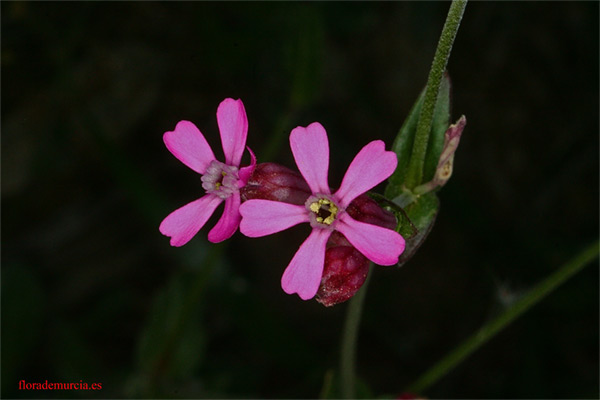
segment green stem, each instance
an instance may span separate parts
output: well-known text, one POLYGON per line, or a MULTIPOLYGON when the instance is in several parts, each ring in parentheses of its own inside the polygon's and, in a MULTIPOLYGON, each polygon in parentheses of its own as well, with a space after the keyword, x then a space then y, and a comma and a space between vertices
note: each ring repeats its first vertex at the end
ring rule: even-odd
POLYGON ((466 0, 454 0, 451 5, 438 44, 429 75, 423 104, 419 118, 411 156, 406 177, 406 185, 409 189, 413 189, 420 184, 423 176, 423 168, 431 130, 434 111, 442 79, 451 51, 467 2, 466 0))
MULTIPOLYGON (((357 292, 355 296, 351 298, 348 305, 343 334, 340 361, 340 388, 341 398, 348 399, 356 398, 355 394, 356 378, 355 380, 356 372, 355 364, 358 332, 366 290, 370 279, 370 272, 366 280, 361 289, 357 292)), ((369 271, 373 265, 371 262, 369 271)))
POLYGON ((600 242, 596 242, 585 249, 532 289, 503 313, 483 327, 421 376, 418 380, 409 387, 408 391, 414 393, 421 393, 427 389, 495 335, 507 326, 514 320, 546 296, 597 257, 600 249, 600 242))

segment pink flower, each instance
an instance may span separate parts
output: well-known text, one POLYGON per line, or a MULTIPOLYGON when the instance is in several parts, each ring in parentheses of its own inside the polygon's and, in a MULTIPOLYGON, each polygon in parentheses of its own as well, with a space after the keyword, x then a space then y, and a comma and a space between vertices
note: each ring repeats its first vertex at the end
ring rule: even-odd
POLYGON ((328 184, 329 146, 326 132, 322 125, 316 122, 306 127, 297 127, 290 133, 290 144, 296 163, 312 192, 304 206, 258 199, 247 200, 240 208, 242 219, 239 230, 245 235, 251 237, 259 237, 278 232, 303 222, 309 222, 313 228, 309 236, 300 247, 283 274, 281 282, 283 290, 289 294, 296 293, 305 301, 315 296, 322 278, 327 240, 334 231, 340 232, 361 253, 376 264, 385 265, 395 265, 405 246, 405 242, 401 235, 392 230, 355 220, 345 210, 355 198, 371 189, 389 177, 394 171, 397 165, 397 158, 394 152, 386 151, 383 141, 374 141, 368 144, 359 152, 350 165, 338 190, 332 194, 328 184))
POLYGON ((221 102, 217 111, 217 119, 226 163, 218 162, 203 135, 194 124, 188 121, 179 121, 174 131, 166 132, 163 137, 164 142, 169 151, 184 164, 201 175, 202 187, 207 191, 204 196, 172 212, 161 223, 159 229, 163 235, 171 237, 170 244, 179 247, 187 243, 203 226, 221 202, 225 201, 224 213, 208 235, 208 240, 214 243, 220 242, 232 236, 238 228, 241 218, 239 211, 240 201, 239 189, 245 185, 256 164, 256 159, 250 149, 251 165, 239 168, 246 142, 248 125, 246 113, 242 101, 229 98, 221 102))

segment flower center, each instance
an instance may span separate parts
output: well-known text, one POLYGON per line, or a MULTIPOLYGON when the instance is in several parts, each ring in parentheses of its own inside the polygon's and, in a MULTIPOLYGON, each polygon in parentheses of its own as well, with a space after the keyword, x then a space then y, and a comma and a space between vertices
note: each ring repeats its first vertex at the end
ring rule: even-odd
POLYGON ((321 196, 310 196, 305 204, 307 209, 310 213, 311 225, 318 225, 322 227, 329 227, 334 223, 337 215, 340 211, 339 207, 330 199, 321 195, 321 196))
POLYGON ((209 165, 205 173, 201 178, 203 187, 207 193, 213 194, 223 199, 230 197, 233 193, 239 190, 238 185, 239 178, 238 171, 238 167, 227 165, 214 159, 209 165))

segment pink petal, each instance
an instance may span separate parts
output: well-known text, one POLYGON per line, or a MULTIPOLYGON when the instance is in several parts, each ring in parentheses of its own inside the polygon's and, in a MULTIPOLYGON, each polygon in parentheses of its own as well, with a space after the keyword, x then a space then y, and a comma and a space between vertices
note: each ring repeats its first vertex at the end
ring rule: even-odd
POLYGON ((256 166, 256 157, 252 151, 248 146, 247 149, 250 153, 251 161, 250 165, 240 168, 239 173, 240 183, 240 187, 241 187, 245 186, 249 179, 256 166))
POLYGON ((239 166, 246 143, 248 124, 247 118, 244 106, 241 100, 236 100, 228 98, 220 103, 217 112, 217 120, 220 132, 222 144, 225 156, 226 164, 235 166, 239 166))
POLYGON ((346 212, 340 216, 335 229, 342 233, 353 246, 365 256, 375 263, 381 265, 392 265, 397 264, 399 255, 404 251, 405 245, 405 240, 400 234, 392 230, 377 226, 357 221, 352 218, 346 212))
POLYGON ((170 245, 178 247, 183 246, 198 232, 210 217, 216 208, 223 199, 213 195, 206 195, 201 198, 186 205, 174 211, 165 218, 161 223, 159 229, 163 235, 171 237, 170 245))
POLYGON ((347 207, 355 198, 371 189, 389 177, 395 171, 397 164, 397 157, 395 153, 391 151, 385 151, 385 145, 383 141, 377 140, 371 142, 362 148, 360 152, 355 156, 348 169, 338 190, 335 195, 342 207, 347 207))
POLYGON ((325 130, 320 123, 316 122, 306 127, 297 127, 293 129, 290 135, 290 145, 298 168, 311 189, 313 193, 331 194, 328 183, 329 151, 328 138, 325 130))
POLYGON ((240 202, 240 194, 236 190, 230 197, 225 200, 225 205, 223 213, 216 225, 212 228, 208 235, 208 239, 210 242, 217 243, 225 240, 229 238, 234 234, 238 227, 241 219, 241 216, 239 212, 240 202))
POLYGON ((281 281, 282 287, 285 292, 289 294, 296 293, 304 300, 312 299, 317 293, 321 280, 324 266, 326 246, 327 241, 332 232, 332 230, 316 228, 311 233, 298 250, 283 274, 281 281))
POLYGON ((194 124, 188 121, 180 121, 176 126, 174 131, 166 132, 163 136, 163 141, 170 152, 183 163, 190 168, 200 174, 204 174, 209 164, 215 157, 210 147, 202 134, 194 124))
POLYGON ((295 205, 281 202, 258 199, 254 199, 244 202, 239 208, 242 218, 240 225, 240 231, 245 235, 249 237, 259 237, 264 236, 278 232, 303 222, 309 222, 309 217, 307 211, 304 206, 295 205))

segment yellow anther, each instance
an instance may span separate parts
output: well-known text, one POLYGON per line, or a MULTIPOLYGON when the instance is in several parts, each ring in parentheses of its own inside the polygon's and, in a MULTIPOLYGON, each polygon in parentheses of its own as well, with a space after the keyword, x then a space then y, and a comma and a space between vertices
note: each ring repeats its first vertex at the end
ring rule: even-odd
POLYGON ((319 212, 320 206, 319 202, 312 202, 309 207, 312 212, 317 213, 319 212))
POLYGON ((316 221, 323 224, 330 225, 334 222, 336 215, 338 211, 338 207, 331 201, 328 199, 322 198, 318 200, 313 202, 309 205, 309 209, 316 214, 316 221))

